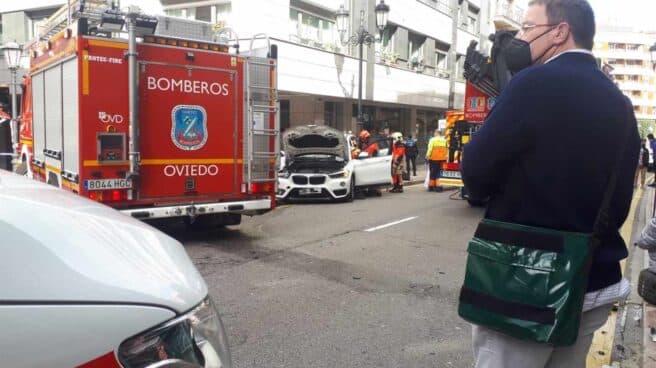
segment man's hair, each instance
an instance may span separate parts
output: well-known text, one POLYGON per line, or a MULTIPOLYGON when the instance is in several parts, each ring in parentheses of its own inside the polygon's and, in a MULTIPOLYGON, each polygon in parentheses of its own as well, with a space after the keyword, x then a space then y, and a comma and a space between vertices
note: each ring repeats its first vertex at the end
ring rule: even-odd
POLYGON ((652 140, 654 139, 654 135, 650 133, 647 135, 648 140, 649 139, 652 140))
POLYGON ((594 13, 590 5, 587 0, 531 0, 528 6, 539 5, 544 5, 548 19, 550 24, 557 24, 563 22, 568 23, 575 42, 579 47, 592 50, 594 42, 594 38, 596 30, 594 13))

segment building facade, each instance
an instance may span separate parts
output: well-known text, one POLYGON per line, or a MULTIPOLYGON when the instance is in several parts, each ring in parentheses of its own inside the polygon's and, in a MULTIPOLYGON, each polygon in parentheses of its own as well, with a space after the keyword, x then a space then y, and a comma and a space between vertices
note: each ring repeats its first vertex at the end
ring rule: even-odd
POLYGON ((637 31, 624 27, 610 27, 599 27, 595 40, 594 52, 597 58, 600 58, 602 63, 607 64, 606 68, 620 89, 632 100, 637 120, 643 120, 656 121, 656 75, 651 60, 649 49, 656 41, 656 33, 650 33, 637 31))
MULTIPOLYGON (((26 8, 20 1, 6 1, 0 2, 0 43, 3 45, 9 42, 16 41, 20 46, 24 45, 34 38, 38 33, 42 24, 67 1, 61 0, 36 0, 30 2, 30 7, 26 8)), ((4 106, 7 111, 11 111, 11 79, 10 74, 3 56, 0 56, 0 106, 4 106)), ((21 78, 26 72, 29 62, 27 55, 24 55, 23 62, 23 68, 18 70, 18 83, 21 83, 21 78)), ((17 88, 17 93, 20 94, 21 90, 17 88)))
MULTIPOLYGON (((356 131, 358 84, 358 47, 343 43, 336 26, 336 12, 342 4, 350 13, 350 26, 346 36, 353 34, 360 25, 360 13, 364 12, 363 24, 371 34, 377 35, 374 9, 380 0, 213 0, 209 1, 161 0, 165 13, 169 15, 221 23, 235 30, 243 41, 241 48, 248 47, 248 39, 253 35, 264 31, 278 47, 281 125, 283 129, 304 124, 324 124, 346 131, 356 131)), ((381 130, 385 127, 418 137, 420 142, 424 142, 443 117, 448 106, 449 88, 449 66, 447 57, 452 40, 451 5, 458 1, 440 0, 385 0, 390 7, 389 22, 379 41, 369 47, 364 46, 363 87, 363 109, 365 124, 375 130, 381 130)), ((486 42, 497 15, 512 23, 509 17, 503 17, 502 4, 508 4, 508 0, 464 0, 460 6, 456 49, 457 53, 456 72, 457 77, 455 107, 462 108, 464 91, 462 71, 466 50, 471 41, 486 42), (491 13, 488 4, 499 2, 499 10, 491 13)))

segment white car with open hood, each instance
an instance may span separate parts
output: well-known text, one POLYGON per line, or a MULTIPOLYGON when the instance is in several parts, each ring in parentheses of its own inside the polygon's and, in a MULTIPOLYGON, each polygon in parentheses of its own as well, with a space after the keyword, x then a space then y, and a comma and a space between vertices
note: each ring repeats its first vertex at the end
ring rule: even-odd
POLYGON ((351 141, 352 136, 326 126, 309 125, 296 127, 286 131, 283 137, 283 146, 284 158, 278 176, 277 199, 283 200, 325 199, 334 200, 353 200, 356 191, 379 187, 389 186, 391 181, 391 154, 388 149, 386 140, 381 139, 379 143, 381 148, 375 157, 365 157, 366 153, 357 159, 351 159, 352 146, 351 141))
POLYGON ((0 170, 0 251, 0 277, 3 281, 0 290, 0 366, 15 368, 40 367, 102 367, 113 368, 178 367, 231 368, 231 360, 222 323, 208 292, 207 286, 179 242, 145 224, 108 207, 45 184, 34 181, 0 170))

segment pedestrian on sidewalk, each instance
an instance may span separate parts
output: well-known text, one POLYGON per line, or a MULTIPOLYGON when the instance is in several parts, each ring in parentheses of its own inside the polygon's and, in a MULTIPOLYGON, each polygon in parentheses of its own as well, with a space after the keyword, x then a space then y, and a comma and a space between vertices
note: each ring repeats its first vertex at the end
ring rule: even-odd
POLYGON ((403 177, 406 172, 405 160, 406 158, 406 149, 402 134, 401 132, 396 132, 391 135, 393 152, 392 157, 392 169, 393 189, 389 191, 392 193, 403 193, 403 177))
POLYGON ((448 152, 447 151, 447 143, 439 129, 435 129, 433 138, 430 139, 426 154, 426 160, 428 161, 430 173, 429 174, 429 186, 428 190, 431 191, 442 192, 443 190, 442 186, 440 185, 439 176, 442 165, 447 159, 448 152))
POLYGON ((413 139, 412 135, 408 135, 408 139, 405 141, 406 153, 406 165, 408 173, 412 167, 413 176, 417 176, 416 163, 416 159, 418 155, 419 151, 418 152, 417 140, 413 139))
POLYGON ((637 189, 638 187, 638 178, 640 177, 641 186, 640 187, 644 190, 649 163, 649 157, 650 155, 646 145, 647 143, 646 139, 642 139, 641 142, 640 156, 635 176, 634 183, 634 188, 637 189))
MULTIPOLYGON (((653 134, 651 133, 650 132, 647 136, 649 145, 651 149, 652 153, 653 162, 652 165, 656 165, 656 140, 653 134)), ((656 177, 655 177, 651 184, 647 185, 651 187, 656 187, 656 177)), ((654 167, 652 167, 652 170, 654 170, 654 167)))
MULTIPOLYGON (((629 254, 619 231, 627 216, 632 198, 632 184, 640 145, 637 124, 630 102, 600 70, 591 51, 595 34, 594 12, 586 0, 530 0, 520 31, 503 52, 510 70, 515 73, 480 129, 466 146, 461 166, 463 181, 474 198, 489 198, 485 219, 525 227, 549 229, 554 232, 571 232, 591 234, 606 192, 610 195, 607 220, 599 237, 599 244, 593 253, 589 272, 580 276, 588 280, 576 342, 570 346, 560 346, 521 339, 482 325, 473 325, 473 348, 476 368, 584 368, 594 332, 606 322, 614 302, 627 296, 631 288, 623 277, 619 262, 629 254), (614 190, 607 190, 616 166, 617 172, 614 190), (558 163, 544 175, 547 163, 558 163)), ((517 292, 526 296, 522 301, 485 304, 485 308, 501 310, 500 314, 514 311, 524 321, 542 301, 532 298, 538 274, 528 270, 516 279, 524 285, 534 285, 517 292)), ((464 287, 459 302, 469 298, 464 287)), ((490 257, 496 255, 501 248, 491 248, 490 257)), ((506 266, 499 264, 502 273, 506 266)))

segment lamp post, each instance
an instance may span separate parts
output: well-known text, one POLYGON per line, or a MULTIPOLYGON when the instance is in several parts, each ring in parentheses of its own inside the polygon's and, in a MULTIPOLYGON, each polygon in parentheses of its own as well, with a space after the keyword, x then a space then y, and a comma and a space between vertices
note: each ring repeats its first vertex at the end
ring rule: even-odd
MULTIPOLYGON (((340 35, 340 41, 344 45, 350 44, 353 45, 358 45, 359 53, 358 107, 357 124, 362 126, 363 122, 362 103, 363 59, 363 45, 366 44, 368 46, 374 43, 376 40, 375 36, 369 33, 365 26, 365 12, 361 9, 360 16, 360 25, 356 32, 346 39, 345 36, 348 30, 347 24, 350 13, 341 5, 336 14, 336 18, 337 28, 340 35)), ((390 7, 382 0, 375 8, 376 20, 376 24, 378 31, 382 34, 387 25, 390 7)))
POLYGON ((17 148, 18 137, 17 116, 17 83, 16 79, 18 68, 19 70, 22 47, 15 42, 9 42, 0 49, 2 49, 7 66, 11 74, 11 84, 12 106, 12 120, 11 124, 12 136, 12 142, 14 150, 17 148))

